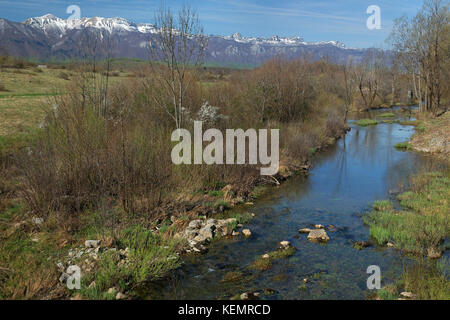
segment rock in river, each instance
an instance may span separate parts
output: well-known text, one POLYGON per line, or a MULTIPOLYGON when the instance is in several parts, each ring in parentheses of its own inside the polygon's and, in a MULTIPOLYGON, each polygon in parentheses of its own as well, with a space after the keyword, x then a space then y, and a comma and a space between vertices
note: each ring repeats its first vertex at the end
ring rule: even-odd
POLYGON ((326 242, 330 240, 330 239, 325 230, 323 229, 315 229, 317 230, 312 230, 308 235, 307 239, 311 241, 315 241, 326 242))
POLYGON ((249 229, 244 229, 243 228, 242 233, 246 238, 250 237, 252 233, 251 232, 249 229))
POLYGON ((290 246, 290 242, 288 241, 281 241, 280 244, 282 248, 286 249, 290 246))

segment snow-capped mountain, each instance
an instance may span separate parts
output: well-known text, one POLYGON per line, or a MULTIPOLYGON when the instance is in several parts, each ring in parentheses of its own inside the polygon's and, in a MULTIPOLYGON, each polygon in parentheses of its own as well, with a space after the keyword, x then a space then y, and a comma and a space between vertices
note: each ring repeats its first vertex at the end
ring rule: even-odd
POLYGON ((157 33, 157 28, 151 24, 136 24, 125 19, 116 17, 117 18, 108 18, 98 17, 64 20, 50 14, 39 17, 31 18, 23 22, 23 23, 35 28, 43 30, 46 33, 58 32, 64 35, 67 31, 75 29, 94 28, 106 31, 110 33, 119 32, 129 32, 152 33, 157 33))
MULTIPOLYGON (((106 31, 110 36, 118 45, 114 49, 113 56, 147 59, 149 54, 145 44, 160 31, 154 24, 137 24, 122 18, 107 18, 97 17, 65 20, 49 14, 43 16, 31 18, 21 23, 0 19, 0 54, 5 51, 9 54, 27 57, 46 58, 76 58, 80 56, 80 43, 86 33, 101 36, 106 31)), ((280 55, 288 59, 292 59, 307 55, 315 59, 326 57, 335 62, 343 62, 351 56, 355 62, 359 60, 365 55, 366 49, 354 49, 346 48, 344 44, 336 41, 320 42, 306 42, 302 37, 285 37, 273 36, 269 38, 257 37, 245 37, 238 33, 228 36, 208 35, 208 48, 206 57, 208 62, 223 64, 247 64, 256 65, 280 55)))

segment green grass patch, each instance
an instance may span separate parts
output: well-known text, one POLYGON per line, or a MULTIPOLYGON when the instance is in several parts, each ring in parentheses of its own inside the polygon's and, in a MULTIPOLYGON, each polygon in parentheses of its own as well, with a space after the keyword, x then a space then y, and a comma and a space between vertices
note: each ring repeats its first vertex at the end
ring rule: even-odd
POLYGON ((216 197, 223 197, 224 193, 222 191, 218 190, 212 190, 214 191, 209 191, 208 194, 209 196, 216 197))
POLYGON ((398 298, 398 293, 395 287, 393 286, 386 286, 377 291, 377 293, 378 297, 382 300, 397 300, 398 298))
POLYGON ((96 299, 111 299, 106 292, 110 287, 116 287, 125 292, 145 282, 160 279, 168 274, 168 272, 178 267, 181 263, 176 251, 181 242, 174 239, 166 239, 162 236, 154 233, 139 226, 129 228, 122 232, 119 241, 119 247, 124 248, 129 248, 128 261, 124 264, 118 264, 120 258, 118 252, 107 252, 99 259, 97 271, 90 275, 86 275, 83 279, 83 285, 80 293, 87 298, 96 299), (97 286, 91 288, 87 287, 94 280, 97 286))
MULTIPOLYGON (((50 234, 42 232, 38 234, 34 235, 29 232, 29 225, 24 224, 17 227, 11 227, 7 228, 8 224, 0 223, 0 299, 40 299, 44 293, 54 289, 58 284, 59 273, 56 267, 55 261, 64 254, 64 250, 57 246, 57 240, 58 234, 50 234), (37 237, 39 241, 33 241, 32 237, 37 237)), ((9 220, 21 210, 18 206, 11 206, 5 212, 0 215, 3 221, 7 216, 9 220)))
POLYGON ((275 260, 288 258, 294 254, 296 250, 293 246, 285 249, 278 249, 274 251, 269 253, 269 258, 266 258, 260 257, 253 262, 249 267, 250 269, 254 269, 260 271, 269 270, 272 265, 272 264, 275 260))
POLYGON ((242 272, 238 271, 228 271, 223 277, 221 281, 222 282, 234 282, 242 280, 244 276, 242 272))
POLYGON ((401 142, 394 145, 395 148, 399 150, 409 150, 411 149, 411 145, 410 142, 406 141, 407 142, 401 142))
POLYGON ((378 124, 378 122, 377 120, 369 119, 361 119, 356 121, 355 120, 355 125, 356 124, 363 127, 367 126, 376 125, 378 124))
POLYGON ((256 199, 262 196, 266 191, 267 193, 268 187, 263 185, 259 185, 254 188, 250 194, 251 198, 256 199))
POLYGON ((392 124, 395 123, 399 123, 399 120, 394 120, 390 119, 392 120, 382 120, 382 123, 392 124))
POLYGON ((447 259, 443 258, 442 261, 436 261, 422 260, 418 263, 411 266, 406 267, 402 275, 402 281, 405 286, 405 290, 414 293, 417 299, 424 300, 450 300, 450 282, 448 278, 448 273, 449 267, 447 259))
POLYGON ((394 113, 388 112, 387 113, 383 113, 379 115, 379 117, 384 118, 392 118, 396 116, 394 113))
POLYGON ((416 126, 423 125, 423 121, 417 120, 409 120, 407 121, 401 121, 400 124, 403 125, 407 125, 416 126))
POLYGON ((257 259, 248 267, 251 269, 257 270, 260 271, 264 271, 270 269, 272 265, 272 260, 269 258, 263 258, 261 257, 257 259))
POLYGON ((393 208, 393 204, 391 201, 387 200, 378 200, 373 203, 373 209, 377 211, 385 211, 390 210, 393 208))
POLYGON ((426 254, 428 248, 439 248, 444 239, 449 236, 450 224, 449 216, 450 210, 448 199, 450 199, 450 179, 447 174, 439 173, 424 173, 413 179, 413 190, 402 194, 398 196, 401 206, 405 208, 402 210, 392 210, 392 204, 388 201, 378 201, 374 203, 374 210, 363 218, 365 223, 370 227, 370 235, 378 244, 384 244, 389 241, 393 242, 399 248, 418 254, 426 254))
POLYGON ((290 248, 276 250, 270 253, 269 254, 270 259, 276 260, 277 259, 282 259, 287 258, 291 256, 295 253, 296 249, 293 247, 289 247, 290 248))

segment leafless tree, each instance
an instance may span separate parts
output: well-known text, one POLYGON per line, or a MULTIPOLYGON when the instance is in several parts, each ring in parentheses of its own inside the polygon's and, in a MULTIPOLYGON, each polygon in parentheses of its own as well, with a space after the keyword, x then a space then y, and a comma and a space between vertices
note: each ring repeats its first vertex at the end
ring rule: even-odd
POLYGON ((450 21, 448 1, 442 0, 425 0, 422 9, 416 16, 411 19, 403 17, 396 20, 391 34, 389 40, 398 54, 403 67, 411 73, 416 96, 419 100, 422 111, 429 111, 436 113, 441 107, 442 93, 446 71, 443 67, 448 66, 449 55, 448 50, 449 26, 450 21))
POLYGON ((203 33, 203 28, 199 21, 198 16, 194 10, 185 4, 175 17, 169 7, 161 6, 155 16, 155 21, 159 30, 153 37, 150 42, 149 49, 154 70, 158 69, 162 74, 160 81, 170 94, 172 102, 172 106, 167 106, 164 101, 157 101, 160 106, 172 117, 175 122, 177 128, 181 128, 184 120, 183 113, 185 109, 184 98, 189 87, 192 81, 188 74, 189 68, 194 68, 203 64, 205 52, 207 45, 207 39, 203 33))
POLYGON ((363 60, 360 66, 354 68, 353 78, 357 85, 360 94, 364 104, 364 109, 369 109, 373 106, 375 99, 379 93, 380 83, 380 71, 382 67, 382 56, 376 51, 370 51, 367 55, 363 60))

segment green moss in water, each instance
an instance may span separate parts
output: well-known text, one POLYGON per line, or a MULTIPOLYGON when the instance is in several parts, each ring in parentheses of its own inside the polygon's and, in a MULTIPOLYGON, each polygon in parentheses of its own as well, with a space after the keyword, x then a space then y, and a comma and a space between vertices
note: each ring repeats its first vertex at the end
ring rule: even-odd
POLYGON ((398 143, 394 145, 395 148, 399 150, 408 150, 412 147, 411 146, 409 142, 400 142, 402 143, 398 143))
POLYGON ((239 281, 243 279, 243 273, 239 271, 230 271, 225 274, 222 279, 221 282, 234 282, 239 281))
POLYGON ((360 119, 355 122, 357 125, 365 127, 365 126, 376 125, 378 124, 378 122, 377 120, 369 119, 360 119))
POLYGON ((261 257, 254 261, 249 267, 250 269, 254 269, 260 271, 264 271, 270 269, 272 265, 271 259, 269 258, 263 258, 261 257))
POLYGON ((386 118, 391 118, 395 117, 395 114, 393 113, 388 112, 386 113, 380 114, 379 117, 386 118))

